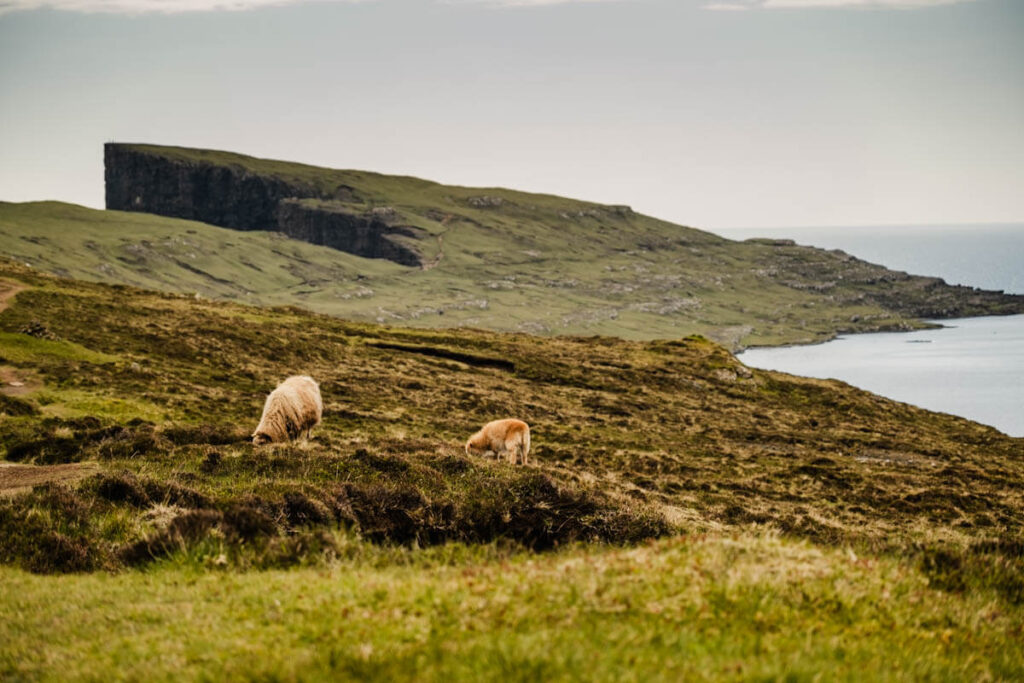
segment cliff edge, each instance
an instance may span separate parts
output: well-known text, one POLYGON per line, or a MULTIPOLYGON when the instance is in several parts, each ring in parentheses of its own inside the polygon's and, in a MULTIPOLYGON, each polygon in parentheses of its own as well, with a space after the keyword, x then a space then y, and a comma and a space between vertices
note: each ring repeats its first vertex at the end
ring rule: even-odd
POLYGON ((384 209, 367 209, 351 204, 356 198, 351 188, 341 186, 329 192, 314 184, 256 173, 240 165, 211 160, 179 158, 155 153, 143 146, 107 142, 104 152, 107 209, 148 213, 192 220, 232 229, 276 231, 294 238, 369 258, 384 258, 406 266, 423 266, 423 256, 416 243, 424 234, 416 227, 402 224, 398 213, 384 209))

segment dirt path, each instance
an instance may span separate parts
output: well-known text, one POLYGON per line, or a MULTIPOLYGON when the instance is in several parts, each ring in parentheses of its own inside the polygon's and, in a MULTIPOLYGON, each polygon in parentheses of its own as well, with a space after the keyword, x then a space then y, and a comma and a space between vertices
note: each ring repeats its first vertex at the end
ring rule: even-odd
POLYGON ((8 497, 31 491, 32 487, 41 484, 54 482, 71 483, 98 472, 100 469, 98 463, 77 463, 43 466, 28 465, 0 462, 0 497, 8 497))
MULTIPOLYGON (((20 369, 0 364, 0 393, 10 396, 18 396, 32 392, 40 388, 43 384, 28 370, 20 369)), ((4 311, 18 293, 28 288, 24 285, 0 279, 0 312, 4 311)))
MULTIPOLYGON (((39 466, 0 462, 0 497, 8 497, 30 491, 36 485, 53 482, 72 483, 101 470, 97 463, 74 463, 57 465, 39 466)), ((36 376, 29 370, 7 366, 0 366, 0 392, 13 396, 24 394, 37 389, 43 385, 36 376)), ((28 287, 21 284, 0 280, 0 312, 6 309, 13 298, 28 287)))
POLYGON ((7 308, 11 299, 19 293, 27 288, 26 286, 8 281, 0 280, 0 313, 7 308))
POLYGON ((440 222, 446 229, 436 236, 438 247, 438 251, 434 259, 431 262, 422 264, 422 270, 427 271, 432 269, 438 266, 444 256, 443 245, 444 235, 450 230, 449 223, 453 216, 449 214, 440 222))

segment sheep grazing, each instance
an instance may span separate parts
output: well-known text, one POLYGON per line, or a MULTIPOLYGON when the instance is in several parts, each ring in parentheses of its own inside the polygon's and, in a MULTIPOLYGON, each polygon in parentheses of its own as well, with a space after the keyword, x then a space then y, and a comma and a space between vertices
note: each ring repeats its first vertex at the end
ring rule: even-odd
POLYGON ((497 457, 501 457, 514 464, 528 465, 528 455, 530 447, 530 430, 528 424, 518 419, 503 419, 490 422, 466 441, 465 450, 468 455, 484 455, 491 451, 497 457))
POLYGON ((318 383, 308 376, 293 376, 286 379, 272 391, 266 399, 261 420, 253 434, 253 443, 257 445, 296 439, 305 431, 307 440, 311 435, 311 430, 321 422, 323 406, 318 383))

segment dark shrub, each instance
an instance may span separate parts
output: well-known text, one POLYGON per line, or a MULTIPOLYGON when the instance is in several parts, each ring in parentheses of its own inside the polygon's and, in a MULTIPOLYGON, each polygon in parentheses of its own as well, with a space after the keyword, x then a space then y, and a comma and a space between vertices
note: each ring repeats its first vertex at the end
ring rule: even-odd
POLYGON ((173 425, 165 427, 162 431, 163 436, 174 445, 204 444, 209 445, 225 445, 247 441, 251 438, 247 431, 230 425, 201 424, 193 425, 173 425))
POLYGON ((118 474, 98 474, 83 484, 83 488, 91 487, 97 496, 112 503, 124 503, 139 508, 143 508, 151 505, 151 499, 137 479, 133 474, 126 472, 118 474))
POLYGON ((93 570, 104 565, 103 549, 95 543, 96 535, 88 516, 88 506, 72 491, 65 487, 51 484, 37 487, 30 493, 10 501, 0 501, 0 563, 17 564, 29 571, 40 573, 61 573, 93 570), (46 510, 46 515, 37 514, 37 510, 46 510))
POLYGON ((296 527, 323 524, 331 520, 332 516, 330 510, 321 502, 311 498, 300 492, 289 492, 284 495, 284 512, 289 525, 296 527))
POLYGON ((339 495, 346 501, 345 507, 350 508, 364 536, 375 543, 388 541, 404 544, 418 540, 423 530, 420 523, 423 508, 427 506, 427 501, 419 491, 412 486, 387 484, 349 484, 344 487, 339 495))
POLYGON ((116 427, 106 430, 101 436, 99 448, 99 455, 104 458, 132 458, 142 456, 159 449, 160 444, 155 433, 155 429, 152 424, 145 423, 131 427, 116 427))
POLYGON ((40 412, 32 403, 16 397, 0 394, 0 414, 6 414, 13 417, 22 416, 35 415, 40 412))
POLYGON ((194 509, 210 507, 213 503, 208 497, 199 492, 173 481, 161 482, 153 480, 145 480, 143 485, 148 496, 152 502, 194 509))
POLYGON ((8 444, 6 458, 11 461, 20 462, 34 462, 38 464, 60 464, 74 462, 82 459, 81 442, 72 436, 56 436, 51 434, 42 438, 8 444))
POLYGON ((383 455, 376 455, 371 453, 364 449, 358 449, 352 456, 352 460, 362 463, 371 468, 377 471, 388 474, 401 474, 407 472, 411 466, 405 459, 397 456, 383 455))
POLYGON ((223 459, 222 455, 219 451, 211 449, 206 454, 200 466, 201 471, 208 474, 215 472, 219 467, 223 459))
POLYGON ((237 539, 252 540, 262 536, 276 535, 278 529, 274 519, 265 512, 252 505, 243 503, 230 505, 223 513, 223 525, 225 533, 237 539))
POLYGON ((182 549, 204 537, 222 521, 222 515, 218 511, 206 509, 190 511, 176 517, 165 530, 153 536, 131 544, 122 550, 120 559, 127 564, 134 565, 144 563, 182 549))

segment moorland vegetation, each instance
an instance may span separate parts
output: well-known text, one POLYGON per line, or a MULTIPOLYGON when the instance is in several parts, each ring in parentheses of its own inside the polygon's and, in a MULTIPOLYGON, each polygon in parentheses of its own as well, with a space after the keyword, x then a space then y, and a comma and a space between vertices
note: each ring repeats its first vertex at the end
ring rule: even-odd
POLYGON ((329 675, 436 680, 458 676, 492 679, 812 677, 1013 678, 1023 673, 1024 465, 1021 441, 970 421, 897 403, 842 384, 746 368, 725 348, 702 336, 638 342, 608 337, 545 337, 478 330, 413 329, 342 320, 291 306, 268 308, 54 277, 5 261, 0 276, 11 296, 0 316, 0 456, 0 578, 0 672, 6 677, 96 677, 114 669, 130 676, 304 678, 329 675), (324 420, 312 440, 259 448, 249 440, 267 394, 283 377, 302 372, 320 380, 324 420), (530 422, 533 440, 528 467, 466 455, 464 440, 489 419, 513 414, 530 422))

